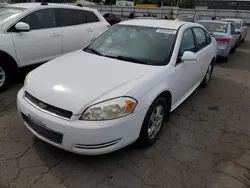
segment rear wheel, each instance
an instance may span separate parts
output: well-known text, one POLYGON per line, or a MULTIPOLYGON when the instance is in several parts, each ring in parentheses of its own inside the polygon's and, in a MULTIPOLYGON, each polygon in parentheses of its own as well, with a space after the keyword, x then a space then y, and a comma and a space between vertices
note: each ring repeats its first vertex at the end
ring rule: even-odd
POLYGON ((214 61, 212 61, 209 65, 206 73, 204 79, 203 77, 203 81, 201 83, 201 87, 203 87, 203 88, 207 86, 209 82, 213 72, 214 65, 214 61))
POLYGON ((167 102, 165 98, 161 97, 158 97, 160 98, 156 99, 149 109, 144 119, 141 130, 140 135, 137 141, 137 145, 140 147, 144 147, 143 148, 151 146, 156 140, 160 132, 165 120, 167 115, 168 115, 167 109, 167 102))
MULTIPOLYGON (((234 53, 236 51, 237 44, 234 47, 231 52, 234 53)), ((238 42, 237 42, 238 43, 238 42)))

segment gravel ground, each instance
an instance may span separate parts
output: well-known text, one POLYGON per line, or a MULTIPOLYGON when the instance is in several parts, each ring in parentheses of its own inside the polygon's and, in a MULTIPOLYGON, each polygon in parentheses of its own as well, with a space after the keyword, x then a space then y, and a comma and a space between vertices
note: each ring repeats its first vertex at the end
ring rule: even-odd
POLYGON ((21 122, 16 109, 16 94, 23 84, 17 84, 4 93, 0 94, 0 187, 9 188, 123 188, 240 188, 246 188, 250 186, 250 68, 250 35, 245 42, 240 45, 227 64, 218 62, 209 86, 205 89, 199 89, 172 113, 170 122, 166 123, 158 141, 150 148, 141 150, 131 146, 110 154, 99 156, 80 156, 56 148, 34 138, 21 122))

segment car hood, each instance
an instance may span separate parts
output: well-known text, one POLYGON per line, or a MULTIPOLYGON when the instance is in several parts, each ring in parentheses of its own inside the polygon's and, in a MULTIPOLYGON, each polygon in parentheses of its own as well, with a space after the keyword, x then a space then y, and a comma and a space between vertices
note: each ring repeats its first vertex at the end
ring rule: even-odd
POLYGON ((162 66, 155 66, 139 64, 104 57, 81 51, 74 52, 58 58, 47 63, 34 70, 31 75, 28 82, 25 87, 25 90, 38 99, 44 102, 59 108, 72 111, 75 115, 81 113, 85 108, 94 103, 112 98, 126 95, 130 91, 135 87, 141 83, 148 77, 153 74, 162 69, 162 66))

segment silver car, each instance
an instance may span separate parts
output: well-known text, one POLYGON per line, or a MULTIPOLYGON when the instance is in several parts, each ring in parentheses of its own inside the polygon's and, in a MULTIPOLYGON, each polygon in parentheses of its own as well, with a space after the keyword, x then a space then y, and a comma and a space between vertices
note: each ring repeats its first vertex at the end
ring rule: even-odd
POLYGON ((204 26, 216 40, 217 42, 217 56, 223 57, 226 60, 224 61, 228 61, 229 57, 231 52, 235 52, 237 45, 239 42, 240 32, 236 32, 235 29, 234 24, 230 22, 223 21, 207 20, 202 20, 198 22, 196 22, 204 26))
POLYGON ((233 22, 235 25, 236 31, 240 32, 240 42, 244 42, 245 38, 247 34, 247 25, 245 21, 241 19, 225 18, 226 19, 222 19, 222 21, 233 22))

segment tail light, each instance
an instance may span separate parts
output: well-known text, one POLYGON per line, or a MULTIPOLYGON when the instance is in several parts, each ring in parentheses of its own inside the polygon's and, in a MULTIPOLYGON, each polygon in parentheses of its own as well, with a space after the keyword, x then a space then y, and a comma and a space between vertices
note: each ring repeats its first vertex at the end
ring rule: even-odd
POLYGON ((230 41, 230 39, 226 38, 216 38, 216 41, 219 43, 228 44, 230 41))

